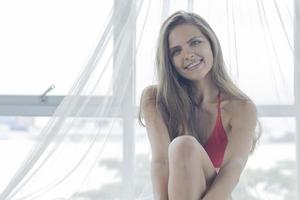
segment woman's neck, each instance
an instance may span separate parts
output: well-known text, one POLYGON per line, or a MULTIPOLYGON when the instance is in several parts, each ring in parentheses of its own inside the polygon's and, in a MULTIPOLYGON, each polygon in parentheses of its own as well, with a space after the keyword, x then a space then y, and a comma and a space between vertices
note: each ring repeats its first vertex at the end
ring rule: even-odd
POLYGON ((219 89, 215 83, 213 82, 209 72, 209 74, 202 79, 196 82, 195 85, 197 89, 197 94, 196 92, 197 98, 201 104, 204 103, 209 103, 214 102, 217 100, 217 96, 219 92, 219 89))

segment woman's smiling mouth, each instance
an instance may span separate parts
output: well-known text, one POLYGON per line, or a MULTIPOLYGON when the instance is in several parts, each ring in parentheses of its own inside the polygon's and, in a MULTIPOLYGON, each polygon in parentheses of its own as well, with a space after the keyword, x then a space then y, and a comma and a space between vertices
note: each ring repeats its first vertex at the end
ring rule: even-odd
POLYGON ((196 62, 190 64, 185 67, 184 68, 184 69, 190 71, 198 68, 202 65, 200 64, 203 64, 203 60, 205 59, 202 58, 196 62))

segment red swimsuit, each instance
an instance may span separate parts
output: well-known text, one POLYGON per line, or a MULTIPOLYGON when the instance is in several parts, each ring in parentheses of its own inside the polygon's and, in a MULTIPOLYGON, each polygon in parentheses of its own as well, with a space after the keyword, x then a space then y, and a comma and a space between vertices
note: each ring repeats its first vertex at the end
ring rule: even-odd
POLYGON ((219 91, 218 97, 218 101, 217 108, 218 112, 215 126, 212 133, 209 138, 207 142, 204 146, 204 150, 205 149, 213 164, 215 168, 220 168, 222 164, 225 151, 228 142, 227 137, 226 131, 224 129, 222 123, 221 115, 220 102, 220 93, 219 91))

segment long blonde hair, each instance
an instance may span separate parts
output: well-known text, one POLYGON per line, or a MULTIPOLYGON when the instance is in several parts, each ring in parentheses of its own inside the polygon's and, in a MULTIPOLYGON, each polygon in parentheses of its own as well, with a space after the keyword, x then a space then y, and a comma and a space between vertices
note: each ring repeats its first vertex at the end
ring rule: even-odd
MULTIPOLYGON (((192 82, 179 75, 172 64, 169 53, 169 47, 168 38, 170 33, 176 25, 191 24, 198 28, 205 36, 209 40, 213 55, 213 65, 211 71, 211 77, 213 81, 222 93, 224 93, 233 99, 237 99, 247 101, 251 101, 251 99, 238 88, 233 82, 225 70, 225 66, 220 44, 216 35, 207 22, 197 14, 183 11, 176 12, 165 20, 161 27, 158 42, 158 46, 156 54, 156 63, 158 78, 158 84, 156 94, 156 104, 168 129, 169 135, 171 140, 184 133, 192 135, 203 145, 205 141, 205 136, 199 134, 199 122, 197 122, 195 110, 195 106, 200 106, 196 96, 196 89, 192 82)), ((259 129, 259 133, 253 140, 252 152, 261 132, 259 129)), ((139 117, 140 123, 144 126, 141 115, 141 110, 140 108, 139 117)), ((260 125, 259 120, 258 123, 260 125)))

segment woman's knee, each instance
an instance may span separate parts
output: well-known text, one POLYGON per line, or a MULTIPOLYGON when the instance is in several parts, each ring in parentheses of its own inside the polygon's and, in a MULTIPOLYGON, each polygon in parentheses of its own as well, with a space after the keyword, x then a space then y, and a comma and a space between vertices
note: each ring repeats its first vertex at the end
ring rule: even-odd
POLYGON ((200 167, 198 169, 202 168, 207 184, 209 185, 217 175, 216 171, 205 150, 201 144, 197 141, 195 137, 188 135, 183 135, 185 136, 180 136, 175 138, 169 145, 168 152, 169 160, 170 164, 172 163, 174 164, 170 166, 177 166, 175 167, 190 165, 192 162, 192 166, 196 166, 200 167))
POLYGON ((196 159, 197 156, 200 160, 201 154, 201 150, 202 146, 201 145, 196 139, 194 136, 186 135, 182 136, 179 136, 174 139, 169 145, 168 152, 170 162, 175 161, 181 162, 193 159, 196 159))

